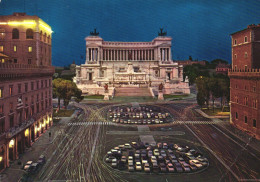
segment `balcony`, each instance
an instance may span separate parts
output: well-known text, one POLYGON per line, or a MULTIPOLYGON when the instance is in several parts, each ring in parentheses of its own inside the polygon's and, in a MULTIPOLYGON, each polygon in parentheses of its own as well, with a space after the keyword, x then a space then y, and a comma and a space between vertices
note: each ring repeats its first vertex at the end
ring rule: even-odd
POLYGON ((41 75, 51 76, 53 75, 55 70, 54 67, 50 66, 41 66, 25 64, 7 63, 0 63, 0 79, 5 79, 17 77, 27 77, 41 75))
POLYGON ((32 118, 29 119, 29 120, 22 122, 19 126, 15 126, 15 127, 8 129, 10 130, 6 132, 6 138, 11 138, 16 135, 20 132, 27 128, 28 127, 36 121, 32 118))

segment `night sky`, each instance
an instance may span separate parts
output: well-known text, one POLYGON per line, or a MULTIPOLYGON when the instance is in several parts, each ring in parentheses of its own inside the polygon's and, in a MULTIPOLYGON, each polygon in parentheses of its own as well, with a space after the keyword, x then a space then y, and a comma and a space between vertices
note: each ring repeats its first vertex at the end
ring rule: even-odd
POLYGON ((52 47, 52 53, 53 65, 58 66, 69 65, 74 59, 77 65, 85 62, 85 38, 95 27, 105 41, 151 41, 156 37, 160 27, 164 27, 167 31, 168 35, 173 38, 172 47, 173 55, 173 59, 183 60, 188 59, 190 54, 194 59, 205 60, 210 61, 217 58, 223 59, 231 62, 231 41, 230 34, 245 28, 250 24, 260 24, 260 0, 198 0, 194 1, 182 0, 0 0, 0 15, 8 15, 14 12, 25 12, 30 15, 37 15, 52 27, 53 32, 52 47))

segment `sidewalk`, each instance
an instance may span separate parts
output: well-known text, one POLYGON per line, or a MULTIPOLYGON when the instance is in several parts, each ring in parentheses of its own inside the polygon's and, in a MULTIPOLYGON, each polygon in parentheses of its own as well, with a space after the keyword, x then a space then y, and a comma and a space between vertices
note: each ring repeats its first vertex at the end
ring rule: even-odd
MULTIPOLYGON (((31 161, 35 162, 38 160, 39 156, 43 154, 44 155, 46 156, 46 148, 51 145, 56 138, 61 133, 63 129, 62 125, 68 122, 74 117, 78 110, 74 110, 76 111, 70 116, 72 117, 62 117, 60 121, 58 123, 54 123, 52 127, 47 130, 39 137, 37 141, 35 141, 32 145, 32 147, 25 149, 25 153, 21 154, 17 160, 10 162, 10 167, 5 169, 0 175, 0 182, 17 182, 22 177, 25 172, 22 168, 27 161, 31 161), (21 161, 21 165, 18 165, 18 161, 21 161), (49 132, 51 132, 51 136, 49 139, 49 132)), ((47 156, 45 160, 48 160, 47 156)))
POLYGON ((195 111, 202 115, 204 117, 212 119, 214 118, 223 119, 227 119, 231 117, 229 116, 210 116, 205 113, 200 109, 195 109, 195 111))

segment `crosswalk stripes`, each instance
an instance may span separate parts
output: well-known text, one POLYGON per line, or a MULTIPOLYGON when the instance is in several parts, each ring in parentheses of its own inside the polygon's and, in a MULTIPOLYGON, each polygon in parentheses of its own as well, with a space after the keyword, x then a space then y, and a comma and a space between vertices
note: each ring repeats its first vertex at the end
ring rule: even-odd
POLYGON ((213 121, 173 121, 173 124, 217 124, 217 122, 213 121))
POLYGON ((69 126, 81 126, 96 125, 117 125, 115 123, 109 122, 77 122, 73 123, 68 123, 69 126))

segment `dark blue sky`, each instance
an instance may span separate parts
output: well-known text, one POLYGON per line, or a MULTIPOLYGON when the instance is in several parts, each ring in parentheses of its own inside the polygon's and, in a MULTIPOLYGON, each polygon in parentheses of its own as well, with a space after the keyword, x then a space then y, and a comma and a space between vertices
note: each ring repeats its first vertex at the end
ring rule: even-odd
POLYGON ((85 37, 96 27, 99 32, 101 37, 106 41, 151 41, 156 37, 160 27, 164 27, 173 39, 172 45, 173 59, 188 59, 189 54, 195 59, 212 61, 214 59, 219 58, 231 61, 231 43, 230 34, 239 30, 246 28, 248 24, 256 24, 260 23, 260 0, 198 0, 194 1, 184 0, 24 0, 1 0, 0 7, 0 15, 7 15, 16 12, 25 12, 30 15, 37 15, 50 25, 54 31, 52 48, 53 56, 53 64, 57 66, 67 65, 74 60, 79 64, 85 62, 85 37), (84 60, 80 58, 82 54, 84 56, 84 60))

